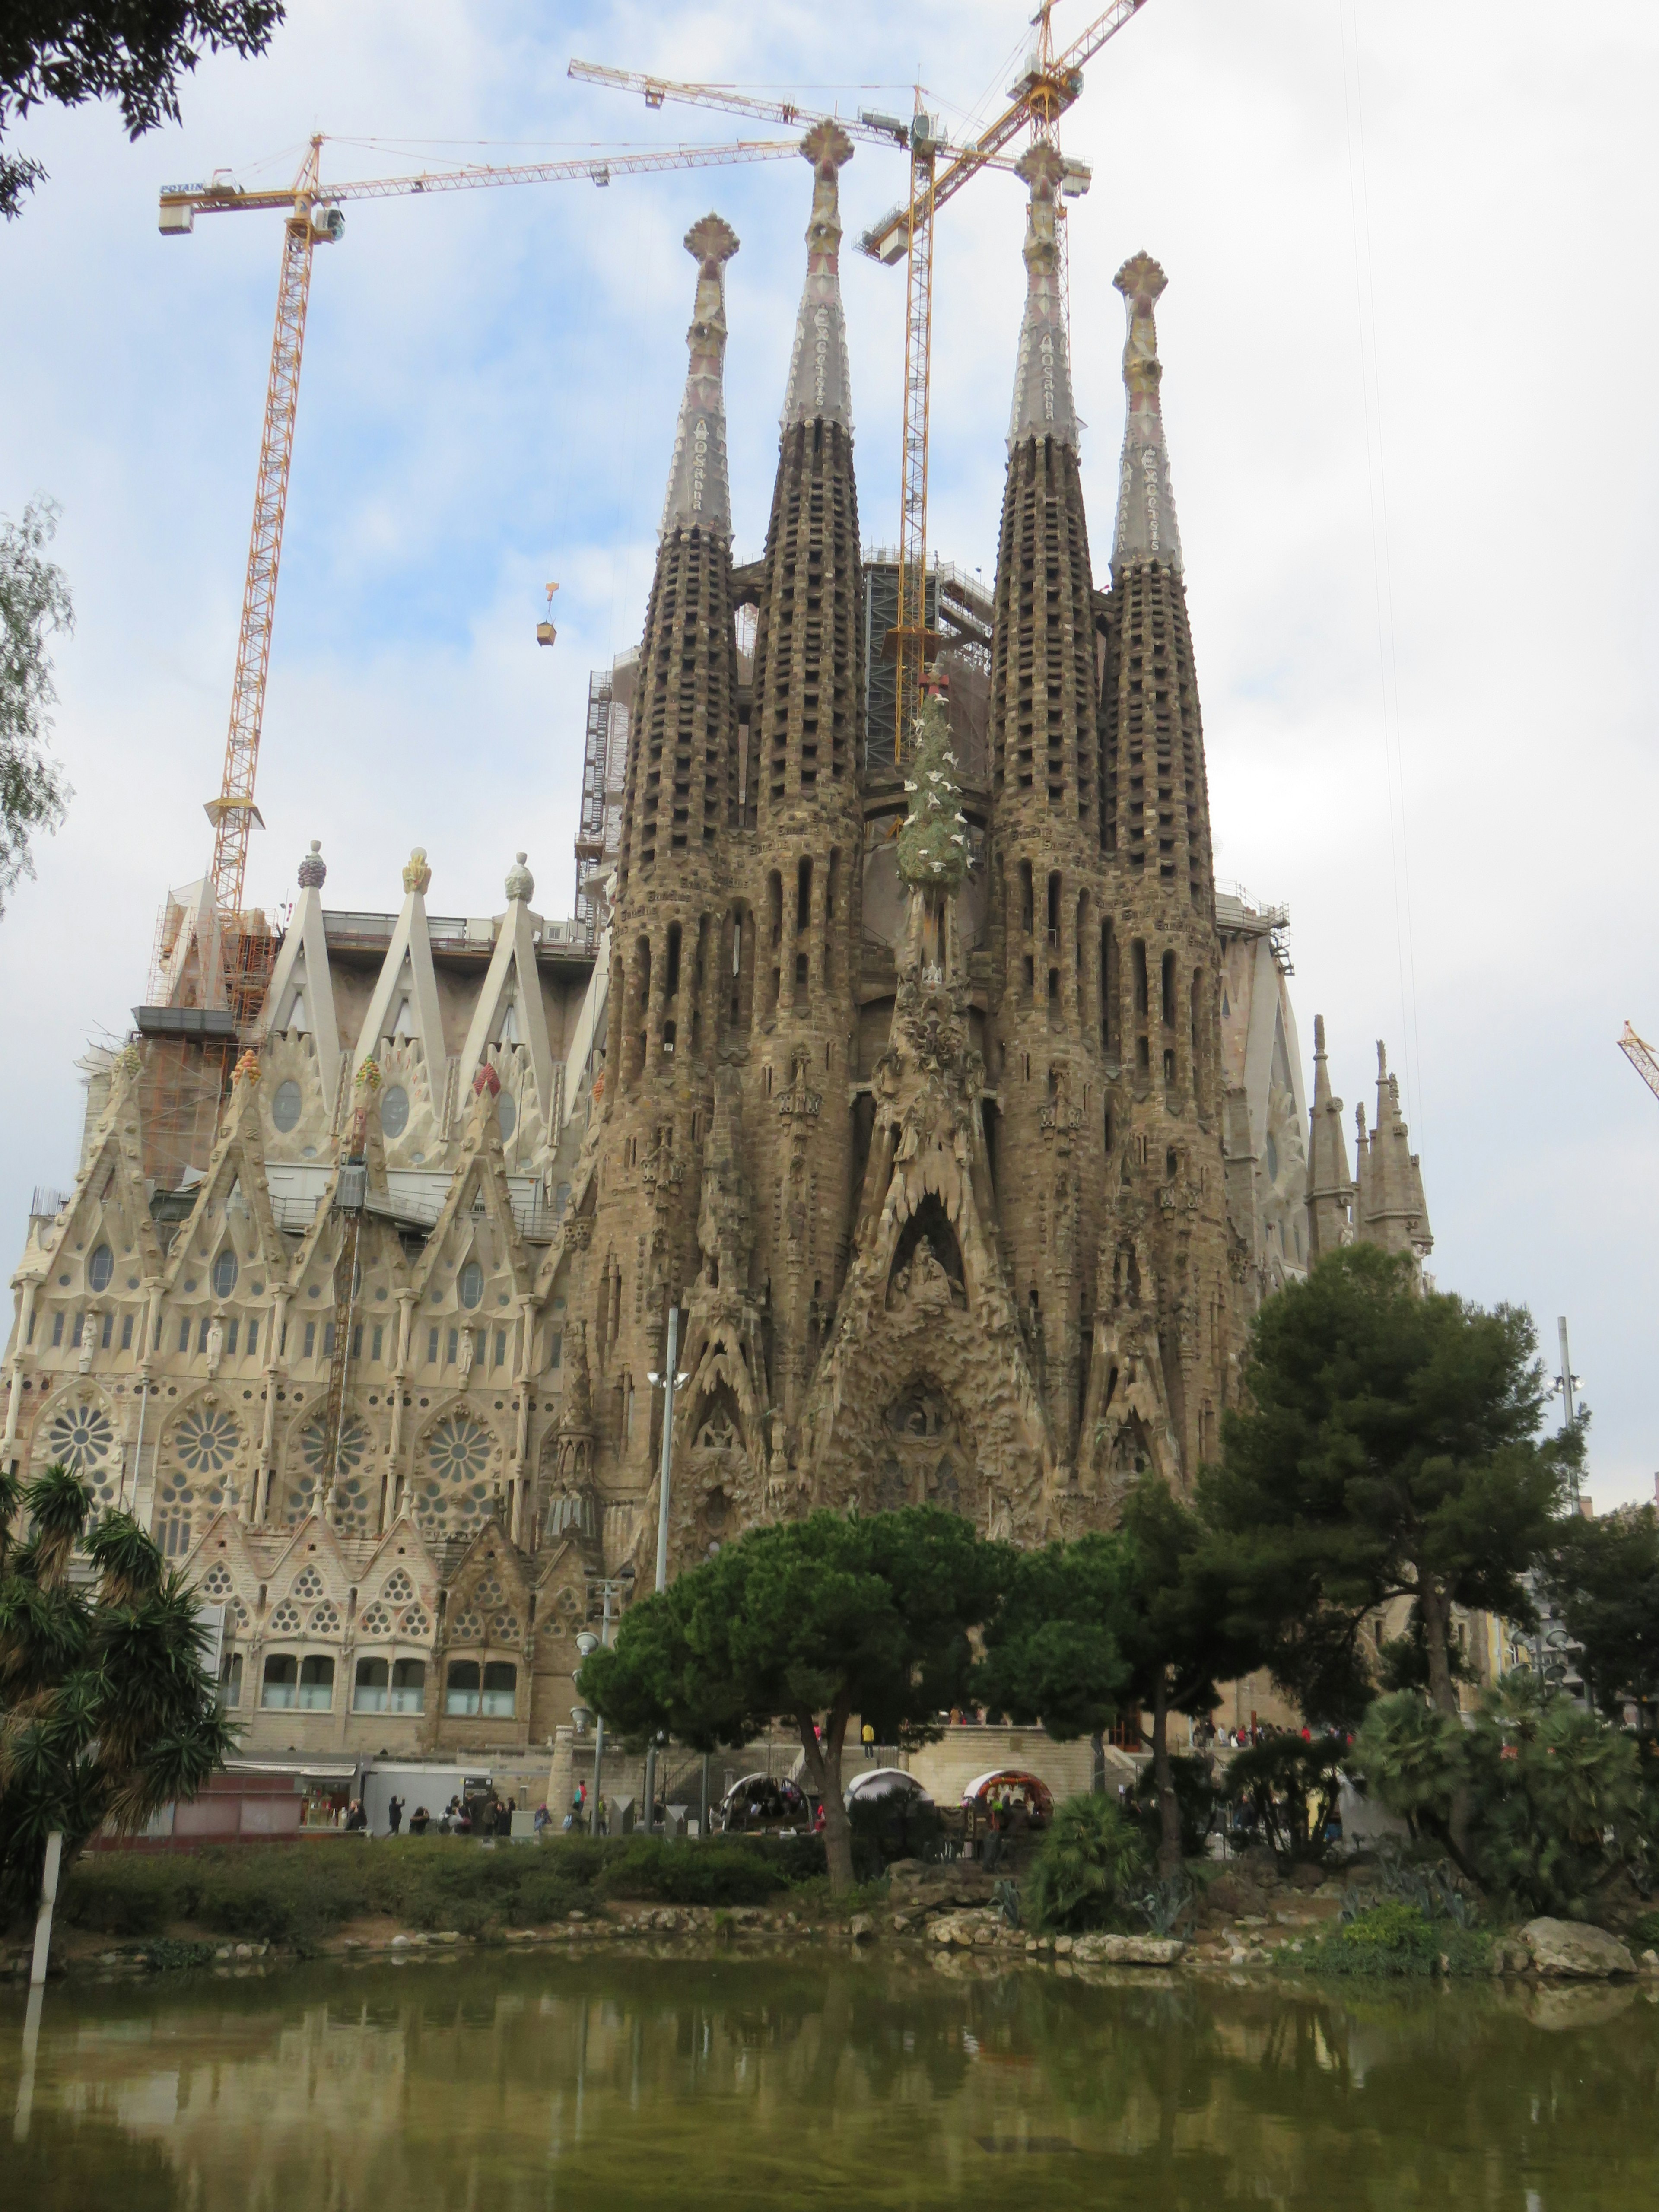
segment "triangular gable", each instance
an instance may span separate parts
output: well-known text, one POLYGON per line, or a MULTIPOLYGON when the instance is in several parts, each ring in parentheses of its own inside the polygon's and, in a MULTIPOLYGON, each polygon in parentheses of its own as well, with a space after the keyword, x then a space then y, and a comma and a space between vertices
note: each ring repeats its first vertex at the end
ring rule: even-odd
POLYGON ((305 1009, 301 1026, 314 1037, 319 1071, 331 1120, 337 1106, 342 1057, 319 886, 309 884, 302 888, 281 948, 266 997, 259 1033, 262 1040, 290 1029, 301 1002, 305 1009))
POLYGON ((368 1595, 377 1595, 385 1582, 401 1565, 415 1584, 418 1594, 424 1598, 434 1597, 442 1578, 437 1559, 413 1517, 405 1510, 401 1511, 378 1542, 367 1566, 362 1570, 358 1578, 360 1589, 368 1595))
POLYGON ((233 1189, 239 1186, 252 1229, 249 1257, 255 1257, 281 1281, 288 1278, 289 1252, 275 1221, 264 1169, 263 1123, 257 1103, 258 1066, 250 1054, 239 1063, 231 1097, 191 1213, 174 1242, 161 1271, 170 1291, 185 1264, 200 1265, 193 1247, 201 1226, 217 1212, 226 1211, 233 1189))
POLYGON ((416 1038, 421 1046, 434 1109, 441 1104, 447 1054, 422 890, 416 889, 408 891, 352 1055, 354 1075, 369 1058, 378 1058, 381 1039, 391 1035, 416 1038), (408 1019, 400 1019, 404 1000, 408 1000, 408 1019))
POLYGON ((317 1568, 323 1580, 326 1595, 343 1607, 347 1591, 359 1580, 356 1572, 346 1559, 337 1532, 319 1515, 313 1513, 297 1523, 265 1576, 270 1605, 274 1607, 288 1595, 292 1583, 307 1565, 317 1568))
POLYGON ((72 1231, 92 1250, 106 1212, 114 1211, 136 1244, 141 1275, 149 1279, 162 1273, 163 1256, 149 1209, 143 1161, 139 1100, 139 1061, 136 1050, 129 1047, 115 1057, 108 1099, 77 1178, 73 1200, 52 1231, 46 1249, 53 1257, 72 1231))
POLYGON ((530 1291, 532 1271, 512 1211, 493 1091, 486 1081, 473 1098, 459 1161, 444 1206, 410 1273, 410 1285, 423 1293, 443 1258, 453 1231, 472 1212, 475 1197, 483 1194, 485 1213, 495 1229, 509 1261, 516 1292, 522 1297, 530 1291))
POLYGON ((556 1075, 537 963, 533 933, 541 919, 532 914, 525 898, 513 898, 500 921, 490 967, 475 1009, 459 1065, 460 1080, 469 1083, 486 1060, 490 1046, 504 1042, 516 1042, 528 1051, 544 1127, 553 1133, 556 1102, 556 1075), (514 1034, 503 1041, 501 1030, 511 1005, 514 1034))

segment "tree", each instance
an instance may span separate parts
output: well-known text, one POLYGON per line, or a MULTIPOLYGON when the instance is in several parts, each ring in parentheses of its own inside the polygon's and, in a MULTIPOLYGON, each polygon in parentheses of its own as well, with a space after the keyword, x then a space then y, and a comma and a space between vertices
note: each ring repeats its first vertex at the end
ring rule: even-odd
MULTIPOLYGON (((283 0, 100 0, 94 5, 67 6, 47 0, 9 0, 0 14, 0 138, 13 122, 48 101, 69 107, 103 97, 118 99, 129 137, 134 140, 179 115, 179 75, 194 70, 204 52, 232 51, 245 58, 263 53, 284 14, 283 0)), ((40 162, 0 149, 0 216, 16 217, 25 194, 46 177, 40 162)))
POLYGON ((1152 1764, 1159 1826, 1157 1866, 1161 1879, 1169 1880, 1180 1872, 1182 1852, 1180 1811, 1169 1750, 1168 1723, 1172 1711, 1194 1717, 1209 1714, 1218 1702, 1218 1680, 1247 1671, 1259 1662, 1259 1649, 1253 1637, 1229 1619, 1216 1561, 1202 1523, 1158 1475, 1143 1475, 1125 1504, 1120 1527, 1130 1555, 1126 1609, 1117 1617, 1116 1635, 1130 1669, 1130 1691, 1136 1704, 1151 1716, 1152 1764))
POLYGON ((1595 1892, 1628 1867, 1645 1893, 1651 1882, 1655 1841, 1651 1800, 1643 1785, 1637 1745, 1629 1736, 1548 1687, 1528 1668, 1510 1672, 1482 1696, 1472 1729, 1405 1691, 1376 1701, 1355 1743, 1352 1762, 1380 1802, 1443 1844, 1471 1878, 1527 1912, 1582 1916, 1590 1908, 1595 1892))
POLYGON ((56 1465, 26 1486, 0 1475, 0 1921, 37 1901, 47 1835, 62 1831, 65 1864, 107 1820, 126 1832, 143 1826, 167 1801, 195 1795, 235 1740, 201 1662, 206 1640, 191 1593, 130 1515, 110 1515, 88 1532, 93 1492, 70 1470, 56 1465), (77 1543, 96 1571, 95 1590, 71 1578, 69 1569, 77 1543), (7 1534, 21 1498, 32 1533, 20 1545, 7 1534))
POLYGON ((1243 1382, 1245 1404, 1224 1416, 1222 1462, 1200 1478, 1200 1503, 1230 1576, 1233 1618, 1261 1635, 1269 1666, 1293 1694, 1345 1670, 1351 1682, 1363 1617, 1392 1599, 1408 1596, 1418 1608, 1430 1696, 1439 1711, 1455 1713, 1450 1620, 1454 1606, 1483 1609, 1526 1626, 1536 1617, 1524 1577, 1556 1542, 1566 1476, 1582 1450, 1577 1431, 1539 1440, 1544 1389, 1530 1316, 1506 1305, 1487 1312, 1449 1295, 1414 1291, 1408 1261, 1362 1244, 1334 1254, 1264 1305, 1255 1318, 1243 1382))
POLYGON ((1569 1634, 1581 1647, 1583 1675, 1599 1711, 1616 1718, 1627 1698, 1636 1707, 1638 1734, 1644 1738, 1650 1733, 1653 1705, 1659 1701, 1659 1518, 1652 1507, 1623 1511, 1599 1520, 1571 1519, 1550 1576, 1569 1634))
POLYGON ((777 1719, 797 1729, 811 1785, 821 1794, 831 1889, 841 1894, 854 1882, 850 1829, 842 1793, 842 1758, 848 1725, 855 1714, 872 1724, 880 1741, 916 1744, 942 1733, 942 1715, 965 1698, 974 1674, 970 1635, 991 1618, 1008 1571, 1007 1551, 979 1540, 969 1522, 927 1506, 866 1516, 819 1511, 805 1521, 757 1527, 626 1613, 613 1648, 590 1656, 580 1674, 580 1693, 617 1730, 634 1738, 665 1730, 692 1748, 741 1745, 777 1719))
POLYGON ((985 1632, 986 1656, 978 1677, 976 1701, 1023 1725, 1042 1724, 1059 1741, 1089 1735, 1094 1743, 1098 1770, 1104 1732, 1124 1709, 1130 1669, 1117 1641, 1115 1625, 1127 1609, 1127 1585, 1133 1568, 1122 1541, 1115 1534, 1095 1534, 1014 1556, 1002 1605, 985 1632))
POLYGON ((33 874, 29 842, 32 831, 54 830, 62 819, 70 791, 48 753, 49 709, 56 697, 46 641, 50 633, 73 629, 71 598, 62 569, 46 557, 45 550, 54 534, 58 511, 52 501, 44 501, 26 505, 20 525, 0 518, 0 915, 7 892, 24 873, 33 874))

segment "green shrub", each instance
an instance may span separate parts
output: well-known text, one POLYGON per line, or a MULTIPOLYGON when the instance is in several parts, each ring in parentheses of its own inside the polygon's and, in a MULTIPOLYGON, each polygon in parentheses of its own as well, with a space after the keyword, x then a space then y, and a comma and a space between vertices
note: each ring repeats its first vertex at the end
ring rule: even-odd
POLYGON ((1480 1974, 1488 1970, 1489 1951, 1486 1937, 1448 1922, 1431 1920, 1419 1905, 1391 1898, 1364 1910, 1328 1930, 1303 1959, 1304 1970, 1316 1974, 1376 1978, 1427 1977, 1439 1971, 1443 1957, 1453 1974, 1480 1974))
POLYGON ((1645 1948, 1659 1948, 1659 1911, 1650 1911, 1638 1916, 1628 1924, 1627 1939, 1632 1948, 1638 1954, 1645 1948))
POLYGON ((1023 1912, 1027 1923, 1044 1932, 1074 1932, 1101 1926, 1121 1909, 1148 1870, 1150 1856, 1145 1839, 1132 1820, 1103 1796, 1085 1795, 1061 1802, 1041 1844, 1024 1889, 1023 1912))
POLYGON ((677 1905, 729 1905, 758 1904, 785 1886, 785 1877, 758 1854, 737 1843, 709 1842, 696 1845, 640 1836, 628 1842, 620 1856, 606 1866, 598 1886, 602 1895, 618 1899, 650 1899, 677 1905))

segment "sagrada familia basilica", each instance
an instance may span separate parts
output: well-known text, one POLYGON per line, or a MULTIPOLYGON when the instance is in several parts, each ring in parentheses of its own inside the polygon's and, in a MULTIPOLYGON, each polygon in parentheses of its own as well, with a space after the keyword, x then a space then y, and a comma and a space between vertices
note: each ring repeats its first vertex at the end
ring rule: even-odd
POLYGON ((874 730, 848 356, 837 271, 842 133, 820 124, 802 145, 813 175, 805 274, 763 556, 734 565, 722 386, 731 228, 710 215, 685 240, 697 269, 689 359, 595 927, 544 919, 521 854, 493 918, 428 915, 427 856, 412 854, 395 915, 331 910, 314 845, 258 1005, 226 1008, 222 926, 204 890, 171 901, 157 982, 125 1048, 88 1061, 88 1113, 73 1192, 41 1194, 12 1284, 3 1459, 27 1472, 61 1460, 140 1516, 225 1615, 224 1692, 258 1746, 476 1754, 543 1743, 570 1715, 574 1645, 595 1579, 654 1565, 667 1313, 681 1315, 670 1496, 674 1571, 761 1519, 930 1499, 1024 1544, 1106 1524, 1139 1469, 1184 1489, 1216 1446, 1253 1310, 1319 1255, 1357 1237, 1424 1258, 1431 1243, 1420 1176, 1387 1068, 1352 1171, 1320 1030, 1305 1103, 1280 913, 1215 884, 1197 675, 1160 403, 1159 264, 1142 253, 1121 268, 1127 416, 1107 584, 1097 583, 1084 500, 1055 234, 1058 156, 1039 145, 1020 164, 1030 198, 994 600, 973 663, 899 751, 874 730))

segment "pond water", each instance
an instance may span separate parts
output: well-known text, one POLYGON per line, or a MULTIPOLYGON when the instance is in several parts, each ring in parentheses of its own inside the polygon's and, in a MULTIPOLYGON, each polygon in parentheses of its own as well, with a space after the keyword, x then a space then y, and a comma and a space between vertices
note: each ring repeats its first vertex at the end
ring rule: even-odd
POLYGON ((22 1997, 0 1998, 0 2204, 40 2212, 419 2212, 635 2207, 1095 2205, 1211 2212, 1217 2205, 1540 2212, 1659 2203, 1659 2008, 1644 1988, 1327 1987, 1125 1977, 1091 1983, 1033 1970, 985 1979, 887 1955, 858 1959, 820 1948, 786 1960, 470 1955, 450 1964, 306 1967, 256 1980, 177 1975, 133 1986, 54 1986, 46 1994, 32 2074, 25 2075, 22 1997))

